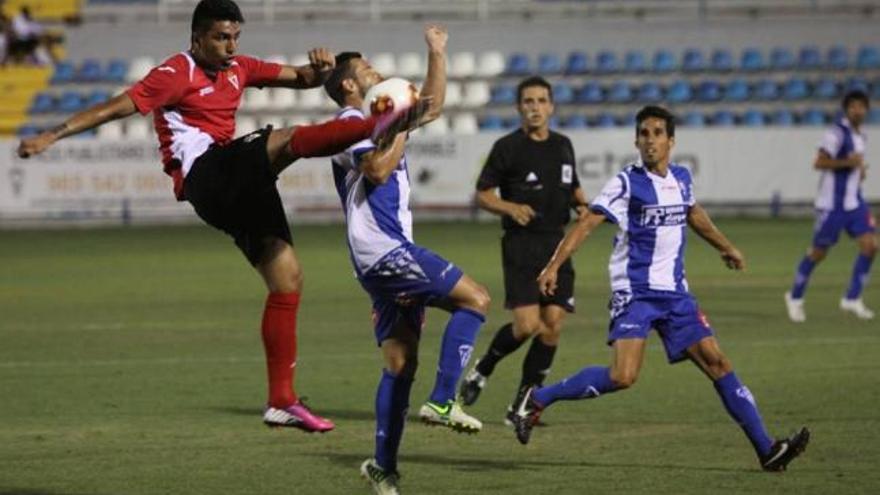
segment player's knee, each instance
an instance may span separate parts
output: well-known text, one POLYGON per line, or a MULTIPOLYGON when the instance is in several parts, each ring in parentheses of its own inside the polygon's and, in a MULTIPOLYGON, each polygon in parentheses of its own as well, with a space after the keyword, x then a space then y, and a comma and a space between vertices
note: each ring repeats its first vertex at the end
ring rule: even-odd
POLYGON ((397 355, 389 356, 386 360, 386 368, 388 371, 396 376, 414 377, 418 366, 418 360, 416 355, 398 354, 397 355))
POLYGON ((863 255, 871 258, 875 257, 878 248, 876 239, 872 237, 862 246, 861 253, 863 255))
POLYGON ((810 250, 808 257, 815 263, 821 262, 825 258, 827 254, 827 249, 814 248, 810 250))
POLYGON ((636 383, 638 376, 638 372, 634 370, 630 370, 626 369, 622 370, 611 369, 610 378, 615 389, 626 389, 631 387, 636 383))
POLYGON ((543 333, 543 326, 539 319, 528 319, 514 322, 514 336, 521 340, 532 337, 532 336, 543 333))
POLYGON ((476 290, 472 291, 470 298, 470 303, 471 309, 479 312, 484 315, 488 313, 491 302, 491 298, 486 288, 482 285, 478 285, 476 290))
POLYGON ((543 331, 539 337, 544 344, 553 346, 557 345, 560 339, 562 330, 562 321, 551 321, 549 322, 545 322, 543 331))

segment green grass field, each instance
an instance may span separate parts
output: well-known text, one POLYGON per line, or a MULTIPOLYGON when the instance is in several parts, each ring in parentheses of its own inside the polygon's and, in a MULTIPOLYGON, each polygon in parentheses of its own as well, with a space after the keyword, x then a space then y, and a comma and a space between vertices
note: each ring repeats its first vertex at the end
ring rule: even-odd
MULTIPOLYGON (((298 389, 318 411, 337 421, 337 430, 324 435, 266 429, 259 420, 266 386, 259 327, 264 295, 261 282, 228 240, 206 227, 0 232, 0 495, 211 494, 369 494, 356 468, 373 450, 373 396, 382 365, 372 335, 368 300, 352 276, 341 227, 295 227, 298 251, 305 268, 306 287, 299 325, 298 389)), ((756 396, 769 429, 780 436, 808 424, 814 435, 807 453, 782 475, 761 473, 746 438, 725 413, 710 383, 690 364, 667 366, 659 340, 652 336, 641 380, 632 390, 595 400, 558 404, 544 416, 550 427, 536 429, 529 446, 521 446, 500 420, 517 384, 523 350, 501 363, 480 401, 470 410, 486 424, 479 436, 463 436, 410 421, 401 450, 402 489, 407 493, 535 494, 748 493, 880 494, 880 322, 860 322, 836 309, 848 279, 855 246, 845 240, 815 273, 808 295, 808 323, 798 326, 787 322, 781 297, 810 238, 809 222, 728 220, 718 223, 748 256, 746 273, 728 272, 709 248, 692 235, 688 256, 689 281, 741 377, 756 396)), ((568 321, 550 380, 554 381, 589 364, 606 364, 611 356, 605 344, 608 287, 606 267, 612 228, 605 227, 576 256, 578 311, 568 321)), ((494 294, 492 311, 476 348, 482 354, 496 328, 505 321, 497 224, 417 224, 417 241, 453 260, 494 294)), ((420 368, 412 399, 412 415, 431 389, 445 315, 431 309, 423 337, 420 368)), ((864 296, 869 306, 880 307, 880 290, 875 283, 864 296)))

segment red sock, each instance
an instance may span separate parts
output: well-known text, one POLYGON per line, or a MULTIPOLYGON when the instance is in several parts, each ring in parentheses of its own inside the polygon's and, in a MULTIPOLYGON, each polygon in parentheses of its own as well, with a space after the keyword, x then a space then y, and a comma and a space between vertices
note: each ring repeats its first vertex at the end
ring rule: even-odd
POLYGON ((376 117, 371 117, 364 120, 356 118, 334 120, 319 124, 304 126, 297 126, 290 141, 289 146, 292 153, 298 157, 317 157, 332 156, 342 152, 350 146, 362 140, 370 138, 376 123, 376 117))
POLYGON ((279 408, 285 408, 296 402, 298 398, 293 387, 296 358, 297 341, 296 336, 296 320, 300 297, 299 291, 290 293, 270 293, 267 298, 262 321, 262 338, 267 361, 269 390, 269 406, 279 408))

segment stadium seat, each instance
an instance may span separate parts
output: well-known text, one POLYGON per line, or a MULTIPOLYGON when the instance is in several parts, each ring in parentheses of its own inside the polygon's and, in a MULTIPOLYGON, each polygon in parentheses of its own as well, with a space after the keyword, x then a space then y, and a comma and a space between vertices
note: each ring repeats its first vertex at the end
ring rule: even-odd
POLYGON ((119 121, 111 121, 103 124, 96 129, 96 137, 107 140, 120 140, 123 136, 123 132, 122 123, 119 121))
POLYGON ((474 76, 476 73, 476 58, 473 52, 465 51, 463 52, 456 52, 451 56, 449 66, 449 76, 456 78, 466 78, 474 76))
POLYGON ((765 79, 756 83, 753 88, 753 99, 764 101, 772 101, 779 98, 779 87, 777 83, 771 80, 765 79))
MULTIPOLYGON (((304 109, 316 109, 321 108, 324 104, 324 94, 322 88, 314 88, 300 91, 297 96, 297 107, 304 109)), ((265 106, 260 106, 263 102, 260 96, 256 95, 258 93, 263 93, 263 91, 250 89, 245 94, 245 102, 248 109, 255 109, 266 108, 265 106), (257 107, 255 108, 251 100, 255 98, 257 107)), ((268 104, 268 98, 264 101, 268 104)))
POLYGON ((563 80, 553 85, 553 99, 556 104, 568 104, 574 102, 575 98, 575 92, 571 85, 563 80))
POLYGON ((66 91, 60 96, 57 107, 57 111, 65 113, 72 113, 82 111, 85 107, 84 100, 81 94, 76 91, 66 91))
POLYGON ((274 129, 281 129, 286 127, 286 123, 283 117, 276 115, 268 115, 262 117, 258 119, 260 129, 261 128, 265 128, 270 125, 274 129))
MULTIPOLYGON (((556 115, 552 115, 548 120, 548 124, 551 129, 558 129, 561 127, 560 120, 556 115)), ((521 121, 517 123, 519 127, 521 125, 521 121)))
POLYGON ((489 51, 481 54, 479 58, 479 62, 477 66, 477 72, 479 76, 486 77, 493 77, 502 74, 505 66, 504 57, 499 51, 489 51))
POLYGON ((829 100, 838 98, 839 94, 839 89, 836 81, 828 77, 824 77, 817 82, 814 87, 813 96, 815 98, 829 100))
POLYGON ((785 82, 782 91, 782 99, 789 101, 801 100, 809 97, 809 89, 806 81, 799 77, 794 77, 785 82))
POLYGON ((480 120, 479 125, 480 130, 489 131, 496 131, 504 129, 504 119, 497 115, 487 115, 480 120))
POLYGON ((523 53, 513 53, 508 56, 504 74, 514 76, 523 76, 529 74, 531 69, 530 68, 528 56, 523 53))
POLYGON ((849 66, 849 53, 846 47, 837 45, 828 49, 825 66, 830 69, 837 70, 846 70, 849 66))
POLYGON ((604 102, 604 97, 602 87, 597 83, 593 81, 587 83, 578 90, 576 94, 576 102, 583 104, 598 104, 604 102))
POLYGON ((585 115, 581 114, 573 114, 561 120, 561 126, 566 129, 574 130, 581 129, 585 129, 589 127, 589 123, 588 119, 585 115))
POLYGON ((754 72, 761 71, 766 69, 766 65, 763 54, 761 51, 755 48, 747 48, 742 52, 740 66, 740 70, 748 72, 754 72))
POLYGON ((677 68, 677 62, 674 54, 668 50, 658 50, 654 55, 652 65, 652 71, 656 73, 667 73, 675 71, 677 68))
POLYGON ((463 106, 471 108, 481 107, 489 103, 491 95, 488 83, 484 81, 470 81, 465 87, 463 106))
POLYGON ((622 114, 618 120, 617 119, 618 126, 623 127, 635 127, 636 118, 636 114, 632 112, 622 114))
POLYGON ((54 72, 50 82, 53 84, 63 84, 72 82, 75 78, 76 72, 74 65, 70 62, 60 61, 54 65, 54 72))
POLYGON ((450 107, 456 107, 462 104, 462 86, 459 82, 452 81, 447 82, 444 105, 450 107))
POLYGON ((793 126, 796 122, 795 116, 790 110, 786 109, 780 109, 773 112, 769 115, 769 119, 771 124, 779 126, 793 126))
POLYGON ((396 59, 392 53, 385 52, 381 52, 369 57, 369 64, 380 74, 385 77, 391 77, 397 75, 396 59))
POLYGON ((647 62, 644 54, 642 51, 634 50, 630 50, 625 54, 624 65, 624 71, 630 73, 641 73, 647 71, 647 62))
POLYGON ((869 111, 867 118, 867 123, 872 124, 880 124, 880 109, 874 108, 869 111))
POLYGON ((682 120, 682 124, 687 127, 704 127, 706 124, 706 117, 702 112, 698 111, 688 111, 684 116, 682 120))
POLYGON ((803 113, 801 120, 802 125, 813 126, 821 126, 825 125, 828 121, 826 114, 822 110, 815 108, 810 108, 803 113))
POLYGON ((452 132, 461 135, 469 135, 476 134, 479 130, 479 125, 475 116, 471 113, 461 113, 453 117, 451 124, 452 132))
POLYGON ((112 97, 109 91, 100 89, 96 89, 91 92, 86 99, 85 104, 86 107, 91 107, 103 103, 107 101, 112 97))
POLYGON ((600 128, 612 128, 617 126, 616 120, 612 114, 605 112, 599 114, 596 118, 593 123, 593 127, 600 128))
POLYGON ((641 103, 659 103, 663 98, 663 93, 659 84, 652 81, 647 81, 639 86, 637 93, 637 100, 641 103))
POLYGON ((450 125, 448 117, 445 115, 440 115, 438 118, 421 128, 424 134, 428 136, 442 136, 450 133, 450 125))
POLYGON ((750 88, 748 83, 745 79, 739 78, 728 81, 725 88, 723 97, 724 101, 735 102, 742 102, 748 100, 750 97, 750 88))
POLYGON ((704 71, 706 68, 706 63, 702 52, 696 48, 689 48, 684 51, 682 61, 682 65, 681 67, 682 71, 691 73, 704 71))
POLYGON ((617 56, 614 52, 603 50, 598 53, 596 57, 596 61, 595 72, 602 74, 609 74, 617 72, 621 69, 620 68, 617 56))
POLYGON ((269 97, 271 108, 278 110, 289 110, 295 108, 296 104, 296 96, 297 92, 287 88, 273 88, 271 89, 264 89, 263 92, 269 92, 269 97))
POLYGON ((107 65, 106 69, 101 77, 101 79, 107 82, 120 83, 124 83, 129 69, 127 61, 120 59, 111 59, 107 65))
MULTIPOLYGON (((518 115, 509 117, 503 119, 503 125, 505 130, 512 130, 520 127, 521 123, 521 119, 518 115)), ((552 119, 551 117, 551 127, 552 125, 552 119)))
POLYGON ((259 127, 256 118, 244 116, 236 118, 236 130, 235 134, 237 138, 238 137, 246 135, 260 128, 259 127))
POLYGON ((690 102, 693 98, 691 86, 687 81, 681 80, 676 80, 667 88, 666 97, 669 102, 674 103, 683 103, 690 102))
POLYGON ((869 96, 872 101, 880 100, 880 79, 875 78, 874 82, 871 86, 871 91, 869 96))
POLYGON ((770 69, 776 71, 785 71, 792 70, 796 64, 795 56, 790 49, 778 47, 772 50, 770 58, 770 69))
POLYGON ((26 124, 19 127, 17 131, 17 136, 20 138, 24 138, 36 136, 42 132, 42 128, 36 125, 32 124, 26 124))
POLYGON ((245 89, 243 97, 243 104, 242 106, 244 110, 255 111, 263 110, 271 107, 272 103, 270 99, 270 92, 266 89, 260 89, 253 87, 245 89))
POLYGON ((151 69, 157 65, 155 60, 153 58, 144 56, 146 57, 137 57, 132 60, 126 78, 126 82, 135 82, 141 79, 148 74, 151 69))
POLYGON ((407 52, 402 54, 397 58, 396 65, 397 70, 396 74, 400 77, 411 79, 418 77, 424 77, 426 69, 425 62, 421 54, 417 52, 407 52))
POLYGON ((516 103, 517 93, 516 89, 514 86, 507 84, 500 84, 492 88, 490 100, 490 103, 496 105, 512 105, 516 103))
POLYGON ((857 69, 862 70, 876 69, 880 68, 880 50, 875 46, 866 45, 859 48, 857 56, 856 65, 857 69))
POLYGON ((736 125, 736 118, 734 114, 730 111, 726 110, 719 110, 714 113, 711 119, 711 124, 714 126, 732 126, 736 125))
POLYGON ((33 114, 48 113, 54 111, 55 107, 55 98, 51 93, 45 92, 40 92, 35 95, 30 107, 29 113, 33 114))
POLYGON ((97 82, 101 80, 103 73, 100 62, 96 59, 85 59, 78 70, 76 76, 76 81, 87 82, 97 82))
POLYGON ((563 72, 563 67, 562 62, 558 54, 554 53, 543 53, 539 55, 538 62, 537 72, 542 75, 556 75, 563 72))
POLYGON ((721 48, 713 51, 710 60, 710 69, 715 72, 731 72, 734 68, 734 61, 732 53, 727 49, 721 48))
POLYGON ((799 53, 797 67, 802 70, 813 70, 821 68, 821 56, 818 48, 814 46, 803 46, 799 53))
POLYGON ((589 70, 589 59, 586 53, 579 51, 570 52, 566 64, 565 73, 569 75, 579 75, 586 74, 589 70))
POLYGON ((865 92, 869 92, 869 82, 865 77, 856 75, 851 77, 846 81, 845 85, 846 91, 855 90, 860 90, 865 92))
POLYGON ((722 92, 720 82, 713 80, 704 80, 698 84, 696 92, 697 94, 697 100, 701 102, 714 102, 719 101, 722 97, 722 92))
POLYGON ((125 136, 130 139, 145 140, 149 139, 151 135, 150 127, 146 119, 130 119, 125 122, 125 136))
POLYGON ((614 103, 628 103, 634 100, 634 95, 632 89, 627 81, 615 81, 610 87, 608 91, 608 101, 614 103))
POLYGON ((754 109, 750 109, 743 113, 741 123, 743 126, 752 127, 760 127, 766 125, 766 118, 763 112, 754 109))

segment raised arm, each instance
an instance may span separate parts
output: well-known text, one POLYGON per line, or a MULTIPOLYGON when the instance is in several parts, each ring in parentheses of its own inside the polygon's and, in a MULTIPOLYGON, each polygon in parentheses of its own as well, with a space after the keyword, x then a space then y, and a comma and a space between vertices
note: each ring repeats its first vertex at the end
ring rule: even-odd
POLYGON ((694 204, 689 210, 687 219, 688 223, 693 230, 719 252, 723 261, 729 269, 741 270, 745 269, 745 261, 743 256, 740 252, 732 243, 713 223, 705 209, 698 204, 694 204))
POLYGON ((129 116, 135 113, 137 109, 133 101, 127 93, 123 93, 106 102, 96 105, 74 115, 61 124, 36 136, 21 140, 18 149, 18 155, 23 159, 40 153, 50 147, 53 143, 62 138, 95 128, 107 122, 129 116))
POLYGON ((432 98, 430 105, 420 121, 423 124, 433 121, 441 116, 445 97, 447 77, 447 59, 446 48, 448 37, 447 30, 442 25, 430 24, 425 27, 425 39, 428 46, 428 65, 426 79, 421 90, 422 97, 428 96, 432 98))
POLYGON ((399 133, 391 143, 387 146, 378 148, 363 155, 359 165, 361 171, 370 182, 377 185, 384 184, 397 167, 404 152, 406 140, 406 133, 399 133))
POLYGON ((561 265, 572 256, 579 246, 583 243, 593 230, 607 219, 605 214, 589 211, 580 217, 573 227, 568 231, 557 247, 553 255, 538 277, 539 290, 546 295, 554 295, 557 284, 557 272, 561 265))
POLYGON ((282 87, 296 89, 307 89, 321 86, 329 76, 335 66, 335 55, 325 48, 316 48, 309 51, 309 58, 310 62, 308 65, 296 66, 284 65, 276 79, 265 84, 268 87, 282 87))

